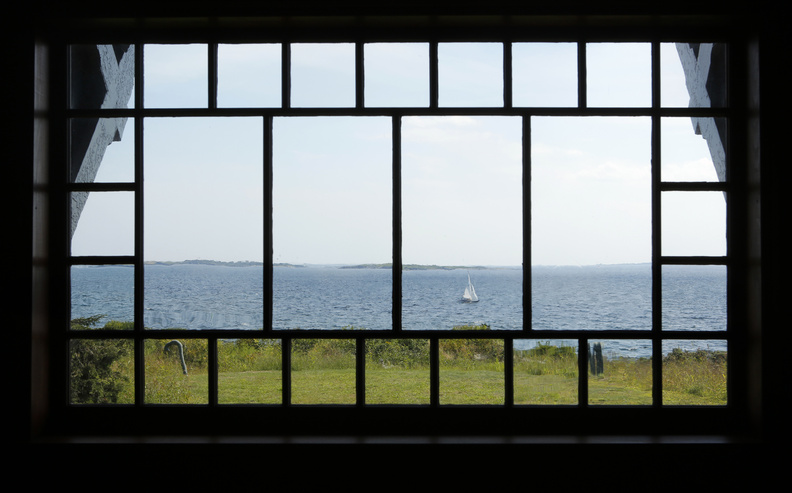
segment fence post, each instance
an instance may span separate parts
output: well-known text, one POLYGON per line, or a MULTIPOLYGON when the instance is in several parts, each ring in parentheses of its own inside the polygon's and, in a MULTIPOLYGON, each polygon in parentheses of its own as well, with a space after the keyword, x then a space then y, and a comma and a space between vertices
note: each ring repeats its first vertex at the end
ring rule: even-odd
POLYGON ((602 355, 602 348, 601 343, 597 342, 598 343, 594 343, 593 348, 589 343, 589 360, 591 373, 596 376, 600 375, 604 373, 604 363, 602 355))

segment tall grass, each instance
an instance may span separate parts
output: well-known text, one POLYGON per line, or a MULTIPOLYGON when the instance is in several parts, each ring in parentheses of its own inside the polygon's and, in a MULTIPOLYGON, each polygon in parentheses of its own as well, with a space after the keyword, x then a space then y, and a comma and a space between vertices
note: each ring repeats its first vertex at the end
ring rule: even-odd
MULTIPOLYGON (((504 344, 502 340, 472 337, 440 339, 440 404, 501 404, 504 400, 504 344)), ((293 403, 355 403, 356 343, 354 339, 302 339, 292 339, 291 370, 293 403)), ((365 340, 366 403, 425 404, 429 402, 429 340, 393 339, 365 340)), ((282 343, 275 339, 238 339, 218 341, 218 390, 220 403, 282 403, 282 343)), ((134 404, 134 362, 131 340, 107 340, 73 339, 71 349, 71 403, 134 404)), ((201 339, 182 339, 188 374, 184 375, 177 350, 164 351, 170 339, 152 339, 144 340, 145 386, 144 398, 146 404, 204 404, 208 402, 208 341, 201 339)), ((540 343, 531 350, 514 350, 514 403, 519 404, 575 404, 578 398, 578 364, 576 348, 540 343)), ((727 401, 727 363, 725 353, 699 350, 690 352, 675 349, 663 359, 663 402, 667 405, 725 405, 727 401)), ((607 358, 603 374, 588 376, 590 404, 649 405, 652 401, 652 364, 650 358, 607 358)), ((89 329, 97 320, 81 319, 75 328, 89 329)), ((130 327, 117 322, 108 322, 104 328, 125 329, 130 327)), ((488 330, 487 326, 461 326, 457 330, 488 330)))

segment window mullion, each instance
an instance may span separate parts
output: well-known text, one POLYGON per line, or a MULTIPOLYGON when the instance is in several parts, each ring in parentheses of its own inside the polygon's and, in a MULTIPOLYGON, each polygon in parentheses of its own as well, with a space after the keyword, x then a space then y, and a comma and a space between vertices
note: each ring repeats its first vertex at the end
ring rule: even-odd
POLYGON ((437 337, 431 337, 430 342, 430 407, 436 407, 439 405, 439 341, 437 337))
POLYGON ((587 107, 587 73, 586 50, 586 43, 581 40, 578 44, 578 107, 582 109, 587 107))
POLYGON ((356 345, 356 351, 355 355, 356 367, 355 377, 356 383, 356 406, 361 407, 365 406, 366 402, 366 370, 365 366, 366 356, 365 352, 366 346, 366 341, 364 337, 355 337, 356 345))
POLYGON ((399 333, 402 329, 402 254, 401 247, 402 243, 401 214, 402 209, 401 202, 401 151, 402 147, 401 136, 401 116, 395 115, 392 118, 392 157, 393 163, 392 188, 393 226, 392 231, 393 252, 392 265, 392 329, 399 333))
POLYGON ((439 92, 438 57, 438 44, 436 40, 430 42, 429 47, 430 54, 429 55, 429 79, 430 89, 429 93, 430 101, 429 106, 434 109, 438 108, 439 92))
POLYGON ((291 55, 290 44, 287 42, 283 42, 281 46, 282 50, 281 55, 281 103, 283 109, 287 109, 291 107, 290 99, 291 65, 291 55))
POLYGON ((661 102, 660 43, 655 40, 651 46, 651 78, 652 104, 651 127, 651 193, 652 251, 652 353, 652 397, 653 406, 658 407, 662 406, 662 312, 663 308, 662 299, 662 276, 661 197, 661 170, 662 166, 661 143, 661 123, 660 112, 661 102))
POLYGON ((508 408, 512 407, 514 404, 514 364, 513 360, 514 348, 514 338, 506 338, 504 341, 504 357, 503 361, 504 375, 504 406, 508 408))
POLYGON ((513 69, 512 62, 512 42, 508 41, 503 43, 503 107, 508 109, 513 107, 513 94, 512 85, 513 87, 512 74, 513 69))
POLYGON ((522 119, 522 179, 523 201, 522 205, 523 245, 523 332, 532 331, 532 286, 531 277, 532 269, 531 234, 532 230, 531 215, 531 115, 524 115, 522 119))
POLYGON ((218 79, 218 44, 214 42, 208 44, 208 79, 207 83, 208 91, 208 109, 217 109, 218 79))
POLYGON ((263 222, 262 230, 264 235, 263 242, 263 274, 262 279, 263 307, 263 329, 265 333, 272 333, 274 291, 273 282, 273 234, 272 229, 273 223, 272 219, 273 203, 272 189, 273 183, 273 115, 263 117, 263 174, 263 222))
POLYGON ((135 231, 134 236, 134 332, 136 336, 134 347, 134 384, 135 404, 139 406, 144 403, 145 391, 144 328, 144 289, 145 277, 143 257, 144 251, 144 140, 144 120, 142 116, 144 85, 144 49, 142 43, 136 43, 135 48, 135 60, 134 71, 135 83, 133 96, 135 101, 135 114, 134 125, 135 131, 134 154, 135 195, 134 202, 135 213, 134 224, 135 231))
POLYGON ((291 380, 291 371, 292 339, 288 337, 281 340, 281 348, 282 352, 281 356, 282 360, 281 379, 282 377, 282 405, 286 407, 291 406, 291 380))
POLYGON ((589 345, 590 343, 588 338, 582 338, 578 340, 578 406, 584 408, 588 408, 589 392, 588 385, 589 363, 589 345))
POLYGON ((358 109, 362 109, 365 105, 365 77, 364 50, 365 44, 361 42, 357 42, 355 46, 355 107, 358 109))

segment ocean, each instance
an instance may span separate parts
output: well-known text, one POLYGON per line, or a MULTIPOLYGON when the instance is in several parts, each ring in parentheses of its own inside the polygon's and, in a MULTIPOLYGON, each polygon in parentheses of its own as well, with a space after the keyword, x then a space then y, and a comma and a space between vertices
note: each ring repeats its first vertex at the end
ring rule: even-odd
MULTIPOLYGON (((535 329, 558 331, 558 339, 549 342, 574 344, 564 340, 564 330, 635 330, 636 338, 603 344, 615 356, 649 356, 651 343, 639 336, 652 328, 651 268, 648 264, 532 268, 532 325, 535 329)), ((144 327, 152 329, 175 328, 200 329, 259 329, 263 327, 263 269, 259 266, 240 267, 220 265, 176 264, 145 266, 144 327)), ((392 327, 392 273, 390 269, 342 268, 335 266, 275 267, 273 282, 273 329, 341 329, 347 327, 388 330, 392 327)), ((448 329, 461 325, 489 325, 492 329, 517 331, 523 328, 522 268, 478 268, 474 269, 447 269, 405 270, 402 274, 402 327, 406 330, 448 329), (475 303, 466 303, 461 300, 469 274, 480 300, 475 303)), ((677 330, 709 331, 726 329, 726 268, 722 266, 664 266, 662 272, 662 324, 670 339, 677 330)), ((74 266, 72 270, 72 318, 106 314, 105 320, 133 320, 133 266, 74 266)), ((671 340, 663 349, 665 353, 675 346, 693 349, 695 343, 671 340)), ((705 341, 704 348, 724 350, 726 341, 705 341)), ((518 340, 516 347, 528 347, 532 342, 518 340)))

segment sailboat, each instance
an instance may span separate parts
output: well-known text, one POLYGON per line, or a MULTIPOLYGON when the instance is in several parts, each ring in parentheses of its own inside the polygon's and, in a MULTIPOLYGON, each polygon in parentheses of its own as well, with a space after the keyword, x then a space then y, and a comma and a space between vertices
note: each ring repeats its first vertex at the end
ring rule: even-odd
POLYGON ((469 273, 468 274, 468 286, 466 287, 462 297, 463 302, 475 302, 479 301, 473 285, 471 281, 469 273))

